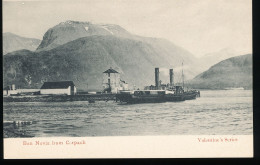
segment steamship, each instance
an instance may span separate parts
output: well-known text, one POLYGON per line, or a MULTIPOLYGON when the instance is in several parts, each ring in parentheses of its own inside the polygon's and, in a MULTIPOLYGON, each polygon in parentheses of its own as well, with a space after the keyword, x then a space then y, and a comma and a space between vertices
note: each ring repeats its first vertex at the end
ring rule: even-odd
MULTIPOLYGON (((200 97, 200 91, 194 90, 184 91, 184 80, 183 82, 183 86, 174 86, 173 83, 173 69, 170 69, 170 84, 162 86, 159 82, 159 68, 155 68, 155 86, 150 86, 148 87, 144 90, 122 91, 116 95, 116 100, 127 103, 153 103, 170 102, 183 101, 187 100, 196 99, 196 97, 200 97)), ((183 71, 182 74, 183 76, 183 71)))

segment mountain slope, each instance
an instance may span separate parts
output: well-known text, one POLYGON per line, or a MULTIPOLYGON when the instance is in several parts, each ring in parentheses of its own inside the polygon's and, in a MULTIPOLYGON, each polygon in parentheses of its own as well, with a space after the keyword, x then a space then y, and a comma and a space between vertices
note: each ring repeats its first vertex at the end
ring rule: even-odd
MULTIPOLYGON (((183 61, 187 65, 191 65, 197 60, 190 52, 164 39, 137 36, 130 33, 118 25, 104 24, 94 24, 87 22, 65 21, 49 29, 45 34, 41 43, 35 52, 23 50, 10 53, 5 56, 3 60, 4 64, 4 85, 9 85, 14 83, 21 87, 32 88, 39 88, 43 82, 48 81, 70 80, 74 81, 78 88, 83 90, 92 89, 102 89, 103 72, 110 67, 112 67, 121 73, 121 77, 129 83, 130 87, 134 85, 141 88, 146 85, 154 84, 154 67, 161 67, 160 79, 165 83, 169 83, 169 77, 168 69, 180 67, 183 61), (166 68, 166 72, 162 71, 166 68)), ((191 68, 184 73, 189 77, 193 77, 195 69, 191 68)))
MULTIPOLYGON (((38 51, 50 50, 64 44, 77 39, 90 36, 112 36, 130 39, 148 43, 153 46, 156 50, 164 55, 167 50, 166 54, 170 54, 180 56, 185 56, 184 59, 189 63, 195 59, 193 55, 184 49, 177 46, 164 39, 137 36, 130 33, 121 27, 117 25, 111 24, 93 24, 89 22, 67 21, 59 24, 51 28, 45 33, 42 41, 37 50, 38 51)), ((167 58, 171 58, 170 56, 167 58)))
POLYGON ((239 56, 237 57, 233 57, 222 61, 216 64, 206 71, 200 74, 188 83, 188 85, 194 88, 207 89, 224 89, 230 87, 243 87, 247 89, 251 89, 252 87, 252 57, 251 53, 246 55, 239 56))
POLYGON ((8 32, 9 33, 3 33, 3 55, 4 55, 10 52, 22 49, 25 49, 33 51, 38 47, 41 41, 42 40, 31 38, 27 38, 16 35, 8 32))
POLYGON ((207 70, 212 66, 223 60, 233 57, 241 55, 240 54, 234 50, 230 48, 223 48, 225 49, 221 49, 220 51, 209 53, 199 58, 198 59, 195 65, 196 65, 197 68, 200 67, 199 69, 200 73, 207 70))
POLYGON ((96 35, 112 35, 124 37, 129 37, 132 35, 129 33, 124 29, 117 25, 105 24, 93 24, 89 22, 68 21, 65 22, 62 22, 59 24, 51 28, 44 34, 43 39, 41 43, 37 49, 37 51, 48 50, 64 44, 71 41, 75 40, 79 38, 96 35))
POLYGON ((221 61, 229 58, 234 57, 239 55, 239 53, 238 53, 234 50, 230 48, 224 48, 219 51, 211 53, 209 53, 202 57, 200 59, 206 62, 206 63, 210 63, 210 67, 211 66, 221 61))
MULTIPOLYGON (((4 85, 8 85, 14 83, 21 87, 32 88, 39 88, 44 81, 72 80, 79 89, 87 90, 90 89, 101 89, 102 87, 103 72, 110 67, 112 67, 121 73, 121 77, 128 82, 130 86, 136 85, 137 87, 142 88, 146 85, 154 84, 154 67, 161 67, 170 68, 173 66, 180 66, 182 59, 191 56, 193 56, 186 51, 178 48, 165 41, 161 43, 159 39, 147 39, 149 42, 120 37, 113 35, 98 36, 96 35, 77 39, 47 51, 32 52, 28 51, 26 56, 20 55, 25 52, 15 52, 7 54, 4 58, 4 73, 4 85)), ((163 83, 169 82, 167 74, 163 83)), ((164 76, 162 73, 159 77, 163 80, 164 76)))

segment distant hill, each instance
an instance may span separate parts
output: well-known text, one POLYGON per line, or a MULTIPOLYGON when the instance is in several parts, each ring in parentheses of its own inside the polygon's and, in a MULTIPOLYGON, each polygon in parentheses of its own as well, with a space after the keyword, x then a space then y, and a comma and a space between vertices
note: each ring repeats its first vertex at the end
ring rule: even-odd
MULTIPOLYGON (((66 42, 67 43, 57 46, 58 42, 52 43, 47 41, 54 40, 58 38, 64 38, 63 33, 54 38, 50 37, 46 40, 44 39, 42 43, 39 47, 44 48, 48 47, 53 44, 58 47, 47 50, 39 50, 35 52, 23 50, 10 53, 4 56, 3 61, 4 65, 3 68, 4 86, 9 85, 14 83, 23 88, 38 88, 46 81, 73 80, 78 89, 89 90, 100 90, 102 87, 103 72, 110 67, 120 72, 122 79, 127 81, 129 83, 130 87, 134 85, 139 88, 142 88, 146 85, 154 84, 154 67, 166 68, 179 67, 183 60, 188 64, 192 64, 195 59, 193 55, 186 50, 177 46, 166 40, 162 39, 143 37, 131 35, 126 32, 125 35, 91 35, 66 42), (52 44, 43 44, 45 41, 52 44)), ((165 83, 169 82, 168 72, 166 75, 160 73, 160 79, 165 83)))
POLYGON ((210 53, 208 53, 203 56, 199 58, 198 59, 195 65, 197 66, 200 72, 208 70, 210 67, 214 65, 223 60, 233 57, 241 55, 242 54, 240 54, 234 50, 230 48, 225 48, 218 51, 210 53))
POLYGON ((42 40, 31 38, 22 37, 12 33, 6 32, 8 33, 3 33, 3 55, 4 55, 10 52, 18 50, 25 49, 33 51, 38 47, 41 41, 42 40))
POLYGON ((194 88, 205 89, 223 89, 231 87, 243 87, 247 89, 251 89, 252 87, 252 54, 246 54, 248 55, 244 55, 230 58, 222 61, 216 64, 206 71, 200 74, 193 79, 187 83, 187 85, 194 88))
POLYGON ((216 52, 210 53, 207 54, 202 57, 201 56, 201 60, 205 60, 204 61, 211 64, 211 66, 221 61, 232 57, 239 56, 239 53, 238 53, 234 50, 230 48, 223 48, 225 49, 221 49, 221 50, 216 52))

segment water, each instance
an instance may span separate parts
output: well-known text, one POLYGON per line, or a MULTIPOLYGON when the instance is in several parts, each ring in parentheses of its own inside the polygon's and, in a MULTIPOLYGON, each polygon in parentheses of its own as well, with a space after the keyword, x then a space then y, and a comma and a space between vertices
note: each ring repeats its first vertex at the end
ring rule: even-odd
POLYGON ((252 90, 220 90, 218 91, 201 91, 201 97, 194 100, 189 100, 182 102, 175 102, 142 104, 122 105, 112 101, 107 102, 103 101, 93 103, 89 103, 85 101, 71 102, 38 102, 24 103, 14 102, 4 103, 3 109, 4 121, 36 121, 31 125, 27 125, 21 128, 37 137, 46 137, 63 136, 67 137, 88 136, 122 136, 155 135, 194 135, 209 134, 213 135, 228 134, 236 134, 247 135, 253 133, 252 90))

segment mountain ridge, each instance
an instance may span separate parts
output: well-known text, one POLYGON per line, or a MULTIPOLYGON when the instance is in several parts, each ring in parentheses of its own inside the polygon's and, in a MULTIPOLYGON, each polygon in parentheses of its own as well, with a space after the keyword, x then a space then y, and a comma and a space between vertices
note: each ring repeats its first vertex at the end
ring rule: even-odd
MULTIPOLYGON (((39 88, 44 81, 50 81, 73 80, 80 89, 87 90, 91 89, 100 90, 102 86, 102 74, 104 70, 112 67, 121 73, 121 77, 125 80, 132 86, 137 86, 141 88, 145 86, 154 84, 154 68, 157 67, 161 68, 160 78, 162 82, 167 84, 169 78, 168 69, 173 68, 176 76, 180 70, 182 63, 184 63, 185 75, 185 80, 190 79, 205 70, 202 66, 205 61, 200 63, 200 58, 197 58, 187 50, 181 47, 176 45, 165 39, 139 36, 130 33, 118 25, 108 24, 93 24, 89 22, 67 21, 58 24, 46 31, 43 38, 36 51, 32 51, 23 49, 6 54, 4 58, 4 85, 10 85, 10 83, 16 83, 18 86, 28 88, 39 88)), ((225 57, 225 50, 223 55, 225 57)))
POLYGON ((5 32, 4 34, 3 32, 3 55, 6 55, 8 53, 19 50, 23 49, 27 49, 33 51, 37 48, 41 41, 41 40, 35 38, 31 38, 23 37, 13 33, 9 32, 5 32))
MULTIPOLYGON (((49 81, 72 80, 80 89, 87 90, 100 90, 102 87, 103 72, 110 67, 112 67, 121 73, 121 77, 131 85, 135 85, 141 88, 146 85, 154 84, 154 67, 169 67, 176 65, 180 65, 182 60, 182 55, 177 54, 171 57, 168 57, 170 53, 178 48, 178 52, 187 53, 181 49, 179 51, 178 47, 156 44, 162 40, 157 40, 149 42, 111 35, 102 36, 98 35, 92 35, 74 40, 50 50, 33 52, 27 51, 28 55, 24 55, 24 53, 14 52, 7 54, 4 59, 4 84, 7 85, 11 83, 19 84, 18 86, 29 88, 39 88, 44 81, 49 81), (164 50, 163 55, 160 54, 164 50)), ((168 81, 168 74, 164 81, 168 81)))
POLYGON ((219 89, 232 88, 243 87, 246 89, 252 89, 252 54, 245 54, 247 55, 243 55, 229 58, 218 63, 212 66, 206 71, 198 75, 193 79, 189 81, 187 85, 194 88, 205 89, 219 89))
POLYGON ((62 22, 47 30, 48 31, 44 34, 43 39, 41 43, 37 49, 37 51, 48 50, 49 50, 58 46, 77 39, 80 38, 95 35, 109 35, 124 36, 128 37, 132 35, 131 34, 121 27, 117 25, 109 24, 93 24, 90 22, 85 22, 73 21, 69 20, 69 21, 62 22))

